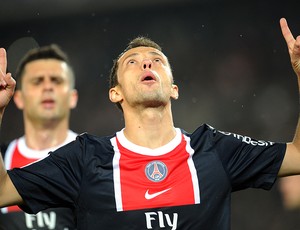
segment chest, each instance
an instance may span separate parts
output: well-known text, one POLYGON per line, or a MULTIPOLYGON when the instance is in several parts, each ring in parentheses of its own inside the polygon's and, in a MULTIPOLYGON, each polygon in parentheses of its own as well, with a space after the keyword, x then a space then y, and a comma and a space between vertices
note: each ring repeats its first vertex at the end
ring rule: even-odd
POLYGON ((165 207, 183 206, 199 204, 201 205, 212 197, 222 197, 230 192, 230 187, 222 166, 212 152, 207 152, 200 148, 195 149, 190 146, 188 141, 184 139, 170 151, 166 152, 164 151, 153 154, 146 154, 141 151, 136 152, 124 147, 115 139, 112 150, 111 159, 102 160, 96 159, 87 167, 91 169, 89 174, 85 180, 87 184, 86 189, 82 197, 84 204, 93 207, 92 209, 113 210, 117 212, 165 207))
POLYGON ((168 153, 163 153, 152 156, 144 155, 141 153, 136 153, 124 148, 119 144, 117 144, 117 150, 113 159, 114 171, 114 183, 117 211, 132 210, 144 208, 151 208, 155 207, 185 205, 199 203, 200 199, 198 180, 195 166, 192 159, 193 151, 187 151, 185 140, 178 145, 178 146, 168 153))

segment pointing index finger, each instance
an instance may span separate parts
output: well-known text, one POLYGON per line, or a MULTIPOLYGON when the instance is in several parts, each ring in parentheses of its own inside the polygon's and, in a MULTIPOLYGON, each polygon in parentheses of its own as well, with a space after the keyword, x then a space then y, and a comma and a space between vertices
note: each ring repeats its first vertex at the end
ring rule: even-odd
POLYGON ((295 40, 295 39, 293 35, 288 26, 287 22, 285 18, 281 18, 280 21, 281 30, 285 40, 290 50, 291 48, 292 50, 295 40))
POLYGON ((6 50, 4 48, 0 48, 0 68, 1 74, 5 76, 6 72, 7 65, 6 50))

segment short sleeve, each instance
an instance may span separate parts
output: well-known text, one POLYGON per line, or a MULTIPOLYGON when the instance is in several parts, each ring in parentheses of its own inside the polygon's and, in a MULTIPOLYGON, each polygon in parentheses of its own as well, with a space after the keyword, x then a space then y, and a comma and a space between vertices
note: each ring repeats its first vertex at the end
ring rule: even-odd
POLYGON ((285 154, 286 147, 286 143, 276 143, 268 141, 256 140, 249 137, 227 132, 216 131, 212 143, 215 146, 218 156, 222 162, 223 166, 227 173, 232 185, 232 190, 235 191, 247 188, 261 188, 269 190, 275 182, 285 154))
POLYGON ((82 174, 84 167, 84 139, 79 135, 76 140, 60 148, 53 152, 50 152, 48 156, 34 163, 21 168, 17 168, 7 171, 14 185, 25 202, 25 205, 21 206, 23 210, 29 213, 36 213, 47 208, 54 207, 65 207, 74 208, 73 206, 79 194, 80 185, 82 178, 82 174))

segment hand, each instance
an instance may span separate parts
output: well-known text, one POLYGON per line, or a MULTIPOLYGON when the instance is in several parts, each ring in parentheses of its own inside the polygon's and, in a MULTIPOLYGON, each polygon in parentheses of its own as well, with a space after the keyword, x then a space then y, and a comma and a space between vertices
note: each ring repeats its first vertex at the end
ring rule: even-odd
POLYGON ((296 39, 295 39, 288 26, 287 22, 285 18, 281 18, 280 21, 281 30, 285 40, 288 47, 288 50, 289 52, 292 65, 293 68, 299 79, 300 77, 300 36, 297 36, 296 39))
POLYGON ((0 118, 2 118, 3 113, 11 98, 13 96, 16 83, 14 79, 12 78, 11 73, 6 73, 7 69, 7 61, 6 52, 4 48, 0 48, 0 118))

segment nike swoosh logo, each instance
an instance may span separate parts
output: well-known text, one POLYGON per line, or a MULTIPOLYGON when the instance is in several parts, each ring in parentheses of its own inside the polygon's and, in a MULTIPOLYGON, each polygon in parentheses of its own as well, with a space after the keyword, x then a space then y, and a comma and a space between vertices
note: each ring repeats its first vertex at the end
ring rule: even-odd
POLYGON ((145 198, 148 200, 152 199, 170 190, 172 188, 169 188, 164 190, 151 194, 149 194, 149 189, 147 190, 145 194, 145 198))

